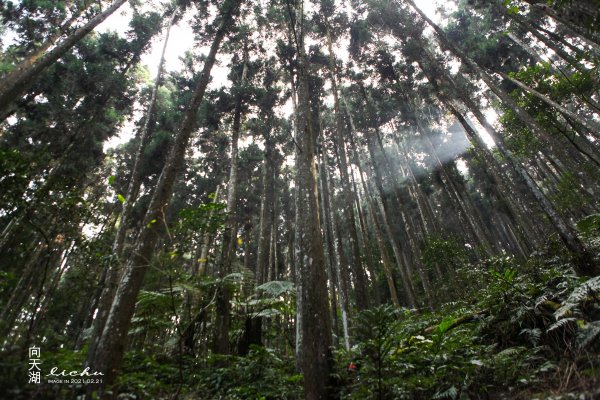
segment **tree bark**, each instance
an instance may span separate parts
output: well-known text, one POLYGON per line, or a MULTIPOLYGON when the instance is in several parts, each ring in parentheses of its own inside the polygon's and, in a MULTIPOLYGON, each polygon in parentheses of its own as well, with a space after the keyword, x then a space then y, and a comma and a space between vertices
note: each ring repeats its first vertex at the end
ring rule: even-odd
POLYGON ((142 180, 142 174, 141 165, 144 153, 148 143, 150 142, 152 130, 151 123, 154 119, 158 91, 160 87, 164 68, 165 56, 171 30, 177 13, 173 13, 167 29, 162 50, 157 74, 153 87, 149 104, 144 118, 144 122, 138 134, 140 142, 136 151, 134 165, 131 175, 125 200, 122 205, 119 225, 112 246, 112 253, 113 257, 104 278, 100 283, 104 286, 98 302, 96 314, 92 327, 92 332, 88 353, 88 361, 93 360, 97 346, 107 318, 121 277, 123 260, 121 259, 126 238, 130 215, 139 192, 142 180))
POLYGON ((134 312, 136 300, 146 272, 149 267, 159 231, 165 225, 165 210, 172 195, 176 177, 183 168, 185 153, 189 140, 196 126, 196 113, 202 101, 210 79, 210 72, 215 62, 217 53, 221 43, 232 24, 233 18, 242 0, 230 0, 223 3, 219 24, 202 71, 190 102, 184 115, 182 123, 159 179, 134 250, 129 260, 118 288, 93 361, 90 365, 96 370, 105 373, 101 388, 102 390, 113 383, 120 365, 125 349, 128 329, 134 312))
MULTIPOLYGON (((537 200, 541 207, 552 222, 565 246, 572 253, 575 271, 580 275, 595 276, 599 268, 594 262, 592 255, 577 236, 573 228, 566 223, 551 203, 512 154, 505 146, 503 140, 484 118, 482 123, 496 144, 500 152, 507 160, 523 180, 529 190, 537 200)), ((547 136, 528 113, 516 105, 515 101, 507 94, 498 88, 484 71, 448 40, 443 30, 424 14, 416 5, 413 0, 405 0, 434 30, 442 44, 462 60, 472 70, 483 79, 490 89, 499 96, 501 100, 514 110, 517 114, 533 132, 543 137, 547 136)))
POLYGON ((59 59, 97 26, 129 0, 116 0, 112 5, 102 12, 94 17, 83 26, 59 43, 50 51, 33 62, 26 60, 5 76, 0 80, 0 115, 4 115, 11 102, 18 100, 24 93, 38 78, 43 71, 59 59))
POLYGON ((296 271, 301 273, 303 287, 300 295, 302 299, 298 312, 301 316, 301 356, 300 363, 304 378, 305 399, 310 400, 324 400, 330 398, 329 389, 330 371, 332 366, 331 343, 331 326, 323 245, 319 213, 317 177, 315 161, 315 143, 316 137, 311 119, 311 109, 309 87, 309 72, 310 64, 305 53, 303 36, 304 28, 304 17, 301 3, 296 13, 298 21, 290 21, 291 28, 295 33, 296 51, 299 64, 298 75, 298 122, 296 178, 296 188, 303 188, 298 199, 296 235, 295 241, 296 271))
MULTIPOLYGON (((232 272, 232 264, 235 254, 235 250, 237 239, 236 223, 237 213, 237 189, 238 184, 237 180, 238 168, 238 144, 240 133, 242 110, 243 103, 241 94, 237 94, 232 127, 231 152, 231 158, 229 178, 227 189, 227 208, 228 216, 223 237, 223 246, 221 264, 218 273, 219 278, 223 280, 226 276, 232 272)), ((230 354, 229 332, 230 328, 230 314, 231 310, 230 301, 231 294, 229 288, 224 281, 218 289, 216 300, 215 334, 213 345, 213 351, 218 354, 230 354)), ((240 89, 243 90, 246 82, 247 68, 247 51, 245 46, 244 53, 244 63, 241 78, 239 82, 240 89)))

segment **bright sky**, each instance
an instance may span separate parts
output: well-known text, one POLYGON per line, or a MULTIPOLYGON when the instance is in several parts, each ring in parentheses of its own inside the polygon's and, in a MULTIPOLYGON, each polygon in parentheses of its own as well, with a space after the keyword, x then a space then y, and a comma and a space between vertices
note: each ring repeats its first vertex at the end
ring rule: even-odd
MULTIPOLYGON (((166 69, 172 71, 179 70, 182 65, 179 59, 187 51, 192 49, 194 44, 194 35, 189 23, 190 15, 186 15, 185 19, 172 29, 166 56, 166 69)), ((111 30, 116 31, 122 34, 127 30, 127 25, 131 15, 131 10, 128 3, 120 11, 109 18, 96 29, 100 32, 111 30)), ((143 55, 142 62, 148 66, 152 76, 157 72, 162 46, 163 36, 155 38, 149 52, 143 55)), ((439 22, 439 15, 435 11, 440 0, 416 0, 416 4, 432 19, 439 22)), ((441 0, 447 3, 447 0, 441 0)))
MULTIPOLYGON (((186 15, 184 19, 172 28, 165 58, 165 67, 167 71, 177 71, 182 68, 181 57, 194 46, 194 34, 190 26, 191 15, 186 15)), ((128 23, 131 17, 131 9, 128 2, 116 13, 110 17, 95 30, 100 32, 115 31, 124 35, 128 28, 128 23)), ((142 56, 141 60, 148 68, 152 78, 156 75, 163 44, 164 34, 155 38, 149 51, 142 56)), ((441 16, 435 11, 441 1, 448 7, 448 0, 415 0, 416 4, 433 20, 439 22, 441 16)), ((126 142, 132 136, 133 122, 132 120, 123 127, 119 136, 115 137, 105 144, 105 148, 111 148, 126 142)), ((226 85, 227 69, 225 65, 213 67, 213 80, 211 85, 218 86, 226 85)), ((164 4, 166 0, 161 0, 164 4)))

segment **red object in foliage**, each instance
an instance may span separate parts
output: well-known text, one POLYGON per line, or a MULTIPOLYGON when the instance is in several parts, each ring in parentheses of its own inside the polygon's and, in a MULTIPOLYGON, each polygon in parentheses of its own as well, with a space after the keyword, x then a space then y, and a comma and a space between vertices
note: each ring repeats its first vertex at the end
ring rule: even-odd
POLYGON ((350 364, 348 366, 348 371, 353 372, 357 372, 358 370, 358 369, 357 365, 352 362, 350 362, 350 364))

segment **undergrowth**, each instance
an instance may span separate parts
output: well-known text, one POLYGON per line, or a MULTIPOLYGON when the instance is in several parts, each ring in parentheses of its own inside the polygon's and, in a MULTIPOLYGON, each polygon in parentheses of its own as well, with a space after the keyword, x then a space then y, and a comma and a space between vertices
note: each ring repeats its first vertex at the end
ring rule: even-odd
MULTIPOLYGON (((574 275, 568 258, 554 241, 550 241, 545 251, 534 254, 524 263, 502 254, 476 264, 465 263, 455 269, 454 281, 462 284, 452 289, 457 300, 442 305, 434 313, 382 305, 359 313, 351 323, 352 349, 334 348, 333 396, 342 399, 594 399, 600 396, 600 277, 582 278, 574 275), (348 370, 349 363, 356 365, 358 369, 348 370)), ((119 399, 293 399, 302 399, 302 375, 297 372, 295 359, 270 348, 253 345, 247 356, 180 357, 172 350, 160 356, 128 352, 115 390, 120 394, 119 399)), ((0 391, 11 398, 74 398, 85 391, 83 387, 40 385, 36 388, 18 383, 27 375, 23 355, 15 353, 2 358, 2 366, 14 372, 0 377, 0 391)), ((81 368, 85 351, 63 350, 47 354, 46 362, 68 370, 81 368)), ((593 216, 579 223, 580 232, 591 248, 600 249, 600 216, 593 216)))

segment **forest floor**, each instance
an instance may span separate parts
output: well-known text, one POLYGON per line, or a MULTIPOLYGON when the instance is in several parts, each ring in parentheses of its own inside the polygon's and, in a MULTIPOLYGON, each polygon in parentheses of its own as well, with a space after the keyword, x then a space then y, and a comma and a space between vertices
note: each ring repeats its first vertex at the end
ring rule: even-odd
MULTIPOLYGON (((352 348, 347 351, 341 345, 333 351, 332 399, 600 399, 600 277, 578 277, 572 271, 569 259, 551 239, 545 252, 536 253, 523 262, 506 255, 490 258, 482 263, 463 265, 454 271, 454 282, 449 282, 441 298, 452 295, 459 300, 444 302, 434 313, 383 305, 363 311, 352 321, 352 348), (350 363, 357 365, 357 370, 348 370, 350 363)), ((119 399, 302 399, 302 375, 296 372, 292 348, 287 349, 288 356, 268 344, 276 339, 267 332, 264 338, 266 346, 253 346, 246 356, 223 356, 181 357, 175 345, 170 349, 153 349, 128 353, 116 389, 119 399)), ((6 371, 0 378, 0 399, 75 399, 86 390, 84 385, 26 384, 28 362, 23 362, 18 352, 5 353, 1 359, 2 369, 6 371)), ((46 351, 44 362, 69 370, 82 365, 86 350, 57 349, 54 353, 46 351)), ((587 237, 589 246, 598 249, 600 234, 587 237)))

